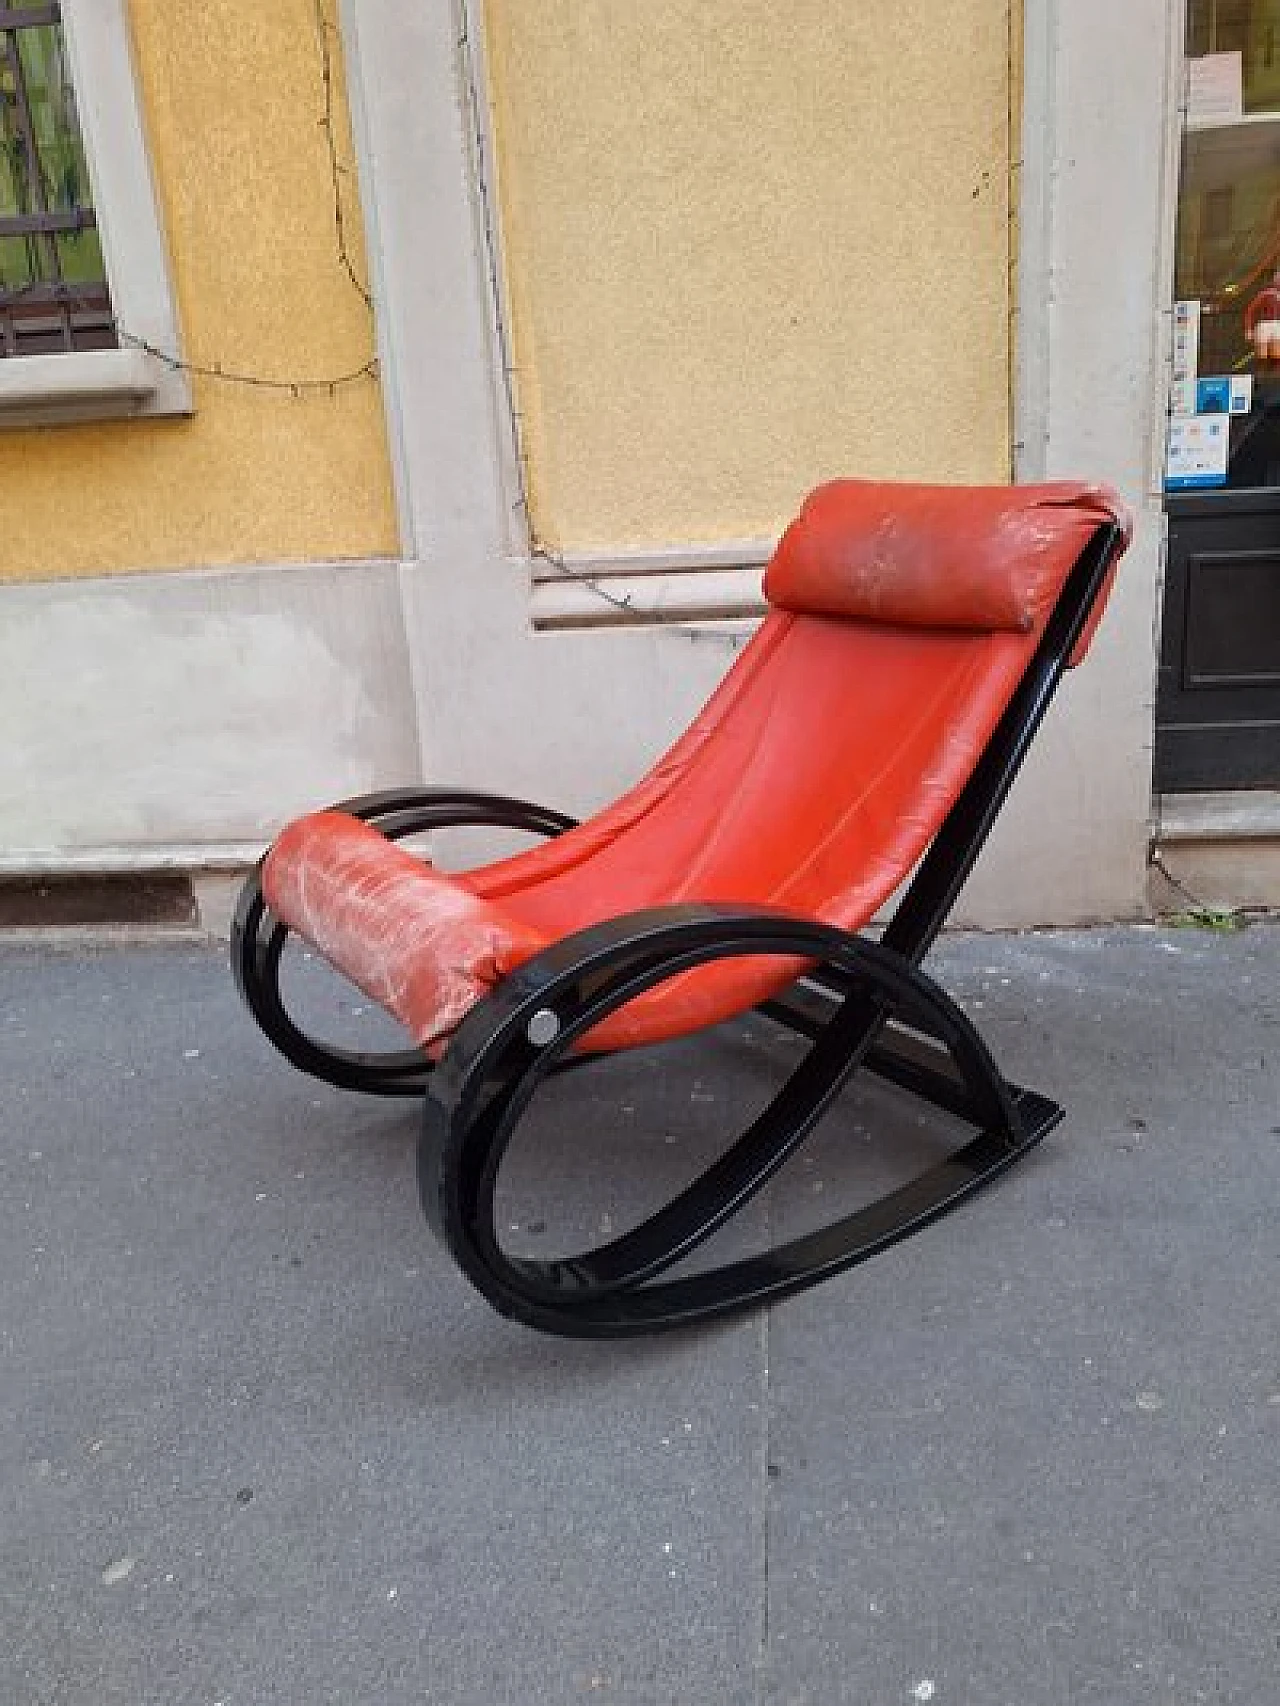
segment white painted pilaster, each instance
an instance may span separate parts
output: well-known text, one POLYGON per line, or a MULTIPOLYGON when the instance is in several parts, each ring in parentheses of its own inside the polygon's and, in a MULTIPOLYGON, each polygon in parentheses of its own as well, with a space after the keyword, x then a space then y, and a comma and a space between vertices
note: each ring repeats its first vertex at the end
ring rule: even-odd
POLYGON ((1154 0, 1027 0, 1015 437, 1020 480, 1084 477, 1113 483, 1134 509, 1138 526, 1107 615, 1086 665, 1069 675, 961 905, 965 917, 991 924, 1062 922, 1137 914, 1145 909, 1159 582, 1163 529, 1159 474, 1164 422, 1182 31, 1182 6, 1154 0))

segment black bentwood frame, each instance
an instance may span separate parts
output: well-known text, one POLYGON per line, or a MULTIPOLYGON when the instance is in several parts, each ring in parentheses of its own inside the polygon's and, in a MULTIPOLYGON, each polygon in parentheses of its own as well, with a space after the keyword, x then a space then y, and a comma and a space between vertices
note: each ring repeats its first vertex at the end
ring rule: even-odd
MULTIPOLYGON (((300 1069, 341 1087, 381 1094, 425 1096, 417 1175, 424 1211, 466 1274, 498 1311, 546 1332, 579 1337, 621 1336, 683 1325, 786 1296, 864 1259, 940 1216, 1019 1159, 1063 1118, 1063 1109, 1045 1096, 1005 1081, 970 1020, 920 968, 987 838, 1124 541, 1118 526, 1100 525, 1071 572, 1022 680, 879 942, 772 910, 685 903, 626 915, 572 934, 525 963, 463 1018, 438 1064, 417 1049, 379 1055, 341 1050, 306 1035, 286 1012, 278 983, 286 930, 266 909, 257 872, 246 884, 233 928, 232 961, 240 990, 270 1040, 300 1069), (784 955, 814 961, 814 968, 761 1010, 812 1043, 765 1111, 691 1184, 626 1234, 568 1258, 538 1262, 503 1251, 494 1211, 499 1172, 512 1137, 543 1080, 573 1063, 573 1043, 639 994, 695 966, 742 955, 784 955), (818 1230, 751 1257, 681 1277, 661 1278, 736 1214, 804 1142, 843 1087, 862 1068, 970 1124, 975 1134, 958 1151, 908 1184, 818 1230)), ((451 825, 497 825, 555 836, 574 820, 526 802, 442 789, 414 789, 371 796, 335 808, 366 820, 391 840, 451 825)))

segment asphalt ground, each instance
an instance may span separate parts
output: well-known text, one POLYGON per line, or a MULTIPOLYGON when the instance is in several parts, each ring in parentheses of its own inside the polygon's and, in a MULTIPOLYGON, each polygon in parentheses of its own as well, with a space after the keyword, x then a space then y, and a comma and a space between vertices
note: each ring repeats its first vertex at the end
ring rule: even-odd
MULTIPOLYGON (((1173 1706, 1280 1703, 1280 927, 1262 924, 1235 933, 1145 928, 943 939, 929 966, 972 1012, 1008 1073, 1065 1101, 1069 1118, 1028 1160, 958 1212, 871 1262, 765 1313, 651 1340, 573 1344, 502 1321, 470 1290, 425 1228, 413 1184, 416 1108, 344 1095, 301 1077, 273 1054, 236 998, 222 952, 201 945, 0 950, 0 1706, 402 1706, 598 1701, 723 1706, 1173 1706)), ((575 1227, 616 1228, 722 1144, 785 1069, 796 1046, 753 1019, 720 1035, 566 1077, 539 1114, 505 1200, 514 1237, 538 1248, 575 1227)), ((952 1140, 888 1092, 844 1103, 731 1236, 775 1238, 878 1188, 952 1140)), ((316 1022, 369 1026, 362 1003, 307 961, 294 974, 316 1022)))

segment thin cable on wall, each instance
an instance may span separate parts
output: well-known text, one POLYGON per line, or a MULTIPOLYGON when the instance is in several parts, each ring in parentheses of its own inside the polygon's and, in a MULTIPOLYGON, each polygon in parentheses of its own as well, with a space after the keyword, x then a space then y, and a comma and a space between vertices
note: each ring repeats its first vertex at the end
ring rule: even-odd
POLYGON ((116 320, 113 327, 120 343, 143 351, 174 371, 193 376, 280 393, 287 392, 299 400, 303 395, 326 392, 333 397, 341 389, 378 376, 378 361, 374 355, 358 367, 332 376, 283 379, 239 371, 217 364, 205 365, 187 360, 159 348, 147 340, 130 332, 116 320))
POLYGON ((585 586, 610 606, 628 615, 634 611, 630 599, 607 591, 596 579, 573 572, 560 555, 537 539, 530 503, 528 453, 516 386, 516 375, 510 332, 505 313, 505 295, 501 273, 485 119, 486 105, 472 43, 470 18, 466 0, 460 0, 461 31, 458 45, 462 61, 467 111, 467 138, 471 153, 472 176, 480 209, 486 272, 505 403, 514 447, 515 494, 513 508, 521 515, 527 533, 530 558, 585 586))
POLYGON ((468 0, 458 0, 460 27, 458 43, 466 103, 467 137, 478 204, 493 327, 498 349, 504 401, 514 448, 515 492, 513 506, 524 522, 531 561, 544 564, 637 623, 657 628, 695 643, 710 643, 732 651, 740 650, 749 637, 670 621, 637 611, 630 598, 611 591, 600 578, 570 567, 562 555, 539 539, 531 511, 528 449, 519 402, 511 333, 506 313, 488 134, 485 120, 487 101, 477 61, 468 0))
POLYGON ((323 0, 315 0, 315 13, 320 49, 324 104, 320 125, 325 132, 334 198, 334 219, 339 258, 353 287, 372 313, 373 307, 372 293, 358 274, 348 245, 345 206, 342 190, 342 179, 351 175, 351 166, 340 161, 337 144, 335 112, 335 82, 331 35, 338 36, 338 26, 325 13, 323 0))
POLYGON ((562 556, 538 539, 533 521, 529 491, 529 460, 522 413, 519 406, 511 335, 505 312, 505 292, 502 280, 486 125, 487 98, 482 88, 472 41, 470 17, 466 0, 460 0, 461 31, 458 45, 462 60, 473 180, 480 209, 486 272, 505 403, 514 447, 515 496, 513 506, 525 524, 530 560, 548 565, 562 576, 586 587, 608 605, 627 615, 635 614, 631 599, 607 590, 598 579, 572 571, 562 556))
MULTIPOLYGON (((175 372, 230 384, 289 394, 297 398, 309 394, 326 392, 334 396, 341 389, 378 376, 379 362, 374 354, 357 367, 332 375, 283 378, 244 371, 218 362, 203 363, 180 357, 132 331, 113 315, 110 326, 119 344, 142 351, 175 372)), ((90 306, 89 301, 72 286, 62 285, 48 290, 43 300, 81 308, 90 306)))
MULTIPOLYGON (((186 359, 142 337, 113 316, 112 329, 119 344, 146 353, 173 372, 227 384, 292 395, 296 399, 317 394, 337 395, 338 391, 378 377, 379 367, 376 353, 351 369, 325 376, 281 377, 254 372, 217 360, 203 362, 186 359)), ((324 130, 334 198, 334 223, 337 257, 352 286, 372 315, 373 298, 358 274, 349 249, 342 181, 353 169, 341 159, 337 137, 337 117, 335 105, 335 69, 330 37, 338 28, 326 15, 323 0, 314 0, 323 102, 318 124, 324 130)), ((73 308, 90 306, 73 285, 61 284, 45 296, 73 308)), ((34 282, 11 294, 9 300, 20 298, 24 291, 38 288, 34 282)))

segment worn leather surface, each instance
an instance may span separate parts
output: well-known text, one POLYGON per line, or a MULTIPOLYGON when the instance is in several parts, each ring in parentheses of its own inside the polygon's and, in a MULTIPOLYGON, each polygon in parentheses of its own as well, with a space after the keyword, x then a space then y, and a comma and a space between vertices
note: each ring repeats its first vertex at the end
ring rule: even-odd
POLYGON ((267 905, 372 999, 402 1020, 426 1048, 450 1034, 467 1011, 511 970, 543 946, 543 939, 355 818, 324 811, 298 820, 280 835, 262 872, 267 905))
MULTIPOLYGON (((782 544, 765 581, 769 597, 837 609, 843 600, 872 597, 860 564, 899 565, 905 591, 878 590, 874 617, 774 608, 692 726, 638 785, 583 825, 522 854, 459 877, 446 877, 350 818, 325 812, 287 829, 265 862, 263 890, 272 909, 430 1046, 448 1034, 470 1004, 540 947, 582 927, 649 906, 684 900, 772 905, 854 930, 864 925, 914 868, 973 768, 1030 659, 1059 588, 1098 525, 1121 514, 1114 498, 1096 488, 1064 485, 995 492, 837 483, 816 493, 782 544), (895 533, 880 526, 901 492, 908 521, 895 533), (932 540, 940 553, 935 570, 924 547, 932 540)), ((717 962, 641 996, 590 1035, 590 1048, 623 1047, 679 1035, 754 1005, 793 979, 797 965, 757 958, 717 962)))
POLYGON ((1095 528, 1108 520, 1129 527, 1128 514, 1110 489, 1068 482, 1018 487, 964 488, 841 480, 817 488, 783 536, 765 575, 765 597, 776 607, 803 614, 836 616, 913 626, 1030 633, 1044 620, 1095 528))

